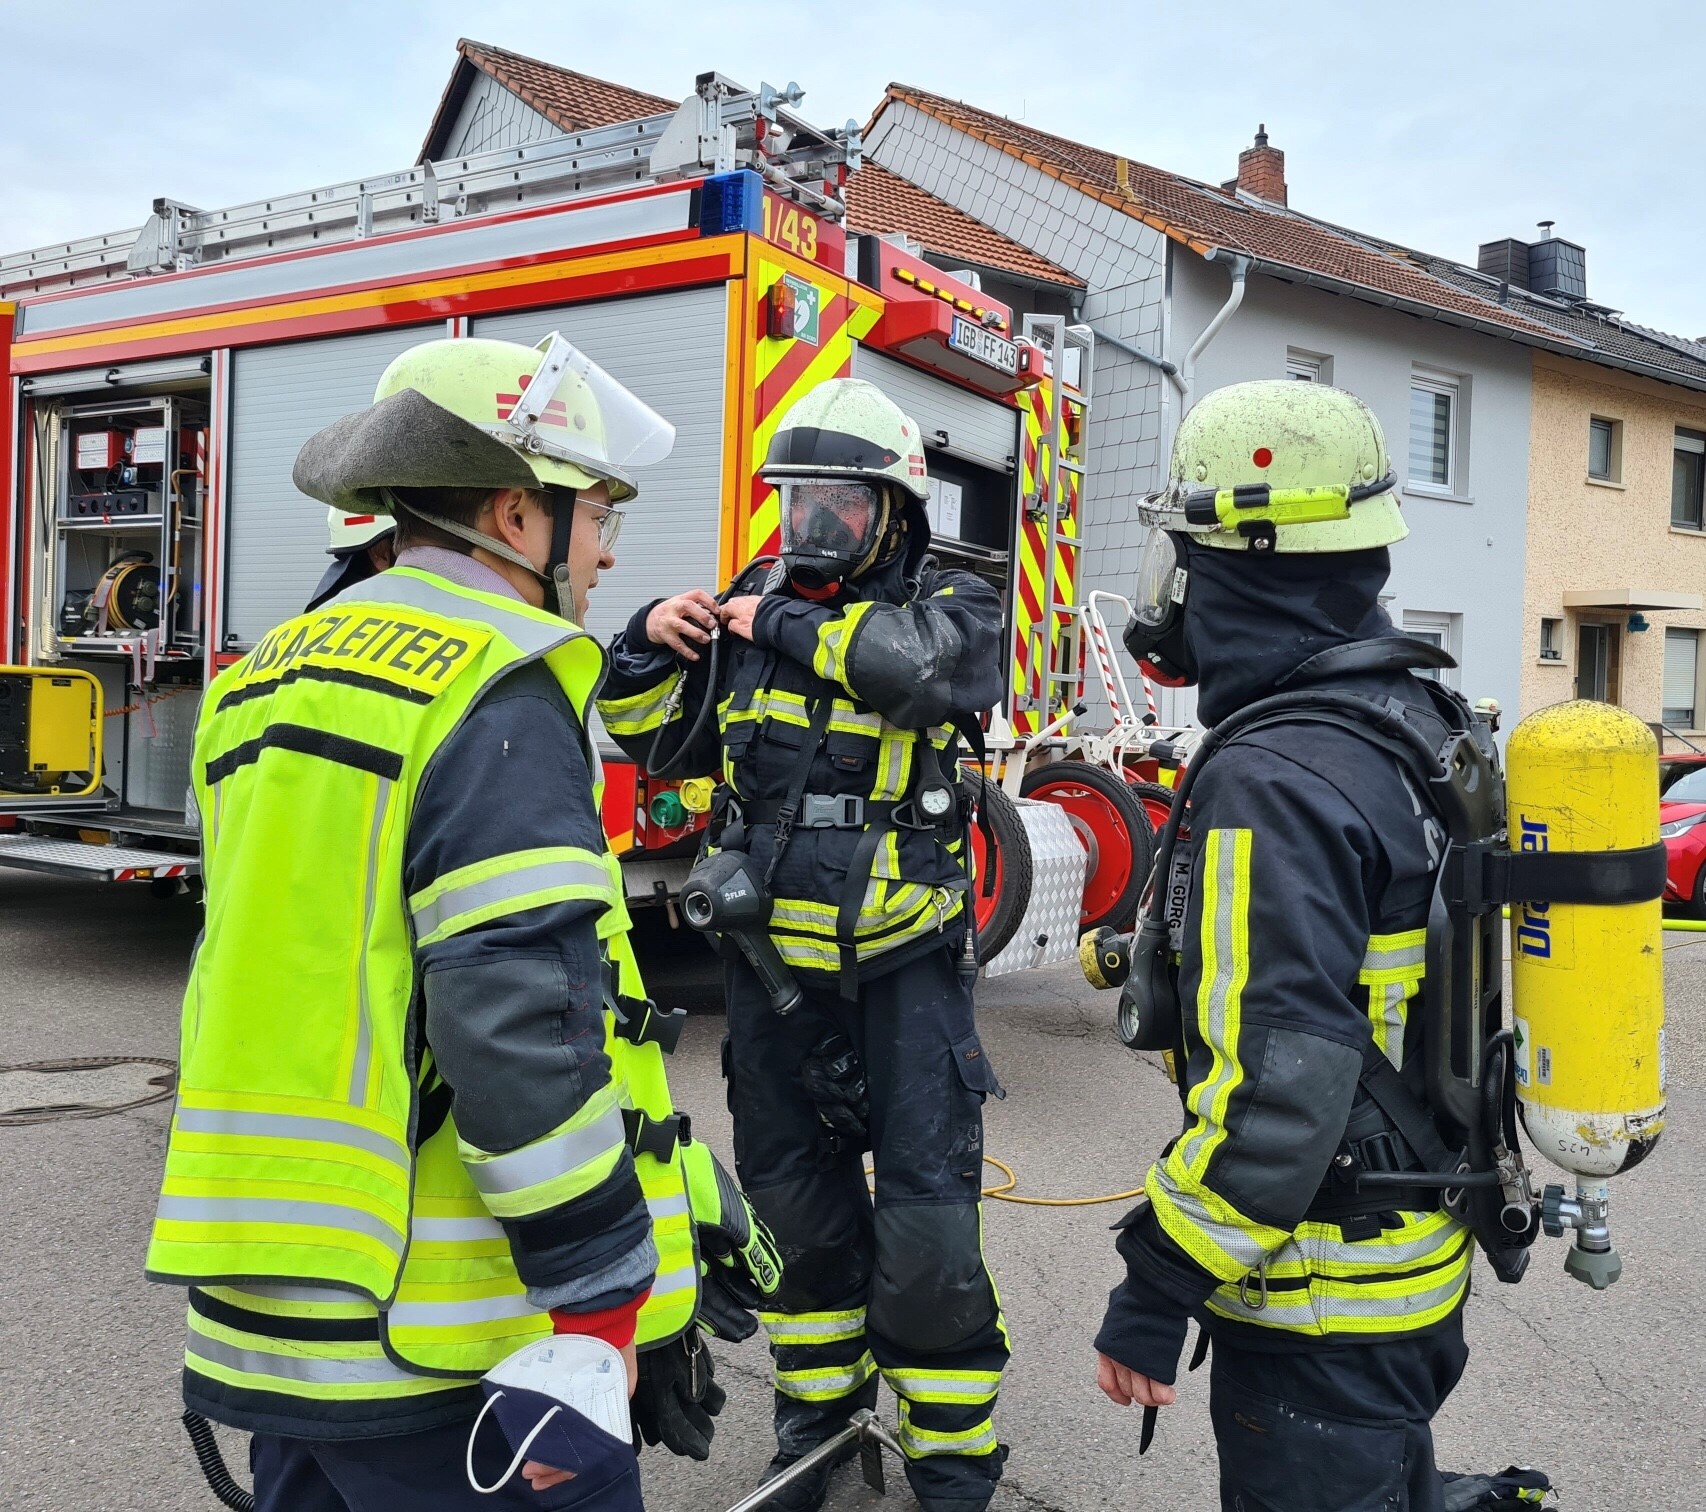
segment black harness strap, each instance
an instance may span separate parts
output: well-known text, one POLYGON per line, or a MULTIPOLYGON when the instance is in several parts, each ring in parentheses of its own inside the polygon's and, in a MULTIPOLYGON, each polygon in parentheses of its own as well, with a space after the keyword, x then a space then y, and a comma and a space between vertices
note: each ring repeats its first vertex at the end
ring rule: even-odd
POLYGON ((813 762, 823 742, 831 718, 833 701, 831 695, 825 694, 816 699, 811 711, 808 728, 791 774, 787 793, 776 816, 774 847, 764 875, 763 886, 769 892, 783 856, 790 842, 795 820, 799 814, 813 762))

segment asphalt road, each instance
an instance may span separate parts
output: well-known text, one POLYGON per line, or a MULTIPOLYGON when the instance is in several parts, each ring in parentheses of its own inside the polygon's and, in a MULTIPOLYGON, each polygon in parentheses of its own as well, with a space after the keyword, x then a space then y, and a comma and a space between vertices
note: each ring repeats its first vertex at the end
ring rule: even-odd
MULTIPOLYGON (((1599 1295, 1563 1277, 1561 1244, 1544 1240, 1521 1288, 1501 1287, 1482 1269, 1467 1315, 1474 1359, 1437 1425, 1442 1464, 1494 1470, 1516 1460, 1546 1467, 1574 1510, 1694 1506, 1706 1467, 1706 1358, 1701 1276, 1706 1229, 1693 1176, 1706 1162, 1700 1115, 1706 1108, 1706 936, 1668 936, 1670 1123, 1662 1148, 1643 1168, 1614 1184, 1614 1230, 1626 1265, 1621 1283, 1599 1295)), ((177 1420, 182 1299, 140 1277, 169 1112, 166 1103, 106 1118, 0 1129, 0 1504, 9 1509, 211 1509, 177 1420)), ((1089 1342, 1118 1269, 1107 1227, 1121 1206, 1042 1208, 988 1203, 986 1240, 1017 1351, 996 1420, 1013 1453, 996 1512, 1085 1512, 1214 1507, 1215 1461, 1206 1416, 1206 1383, 1188 1379, 1146 1459, 1136 1458, 1136 1414, 1113 1409, 1094 1388, 1089 1342)), ((1087 1196, 1132 1187, 1177 1120, 1177 1103, 1157 1066, 1123 1052, 1108 1031, 1108 1002, 1062 969, 989 983, 981 995, 981 1030, 1009 1096, 988 1110, 988 1149, 1015 1167, 1021 1194, 1087 1196)), ((0 871, 0 1061, 102 1055, 175 1056, 179 996, 199 914, 192 905, 156 903, 144 890, 65 883, 0 871)), ((758 1340, 718 1351, 719 1377, 730 1392, 711 1462, 699 1466, 650 1451, 643 1463, 652 1512, 708 1512, 731 1505, 750 1485, 769 1454, 767 1360, 758 1340)), ((716 1060, 722 1022, 700 945, 684 941, 653 952, 654 980, 698 1008, 671 1069, 677 1101, 726 1155, 728 1127, 716 1060)), ((145 1096, 149 1067, 82 1077, 0 1076, 0 1105, 145 1096)), ((840 1472, 829 1505, 839 1512, 883 1506, 850 1467, 840 1472)), ((891 1474, 888 1507, 912 1506, 900 1477, 891 1474)))

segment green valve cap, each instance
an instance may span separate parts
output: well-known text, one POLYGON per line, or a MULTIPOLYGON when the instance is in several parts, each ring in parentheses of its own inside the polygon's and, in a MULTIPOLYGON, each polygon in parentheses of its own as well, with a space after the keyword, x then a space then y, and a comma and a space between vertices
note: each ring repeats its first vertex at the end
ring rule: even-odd
POLYGON ((658 795, 650 802, 649 811, 652 822, 662 828, 676 828, 687 822, 688 814, 676 791, 672 790, 658 795))

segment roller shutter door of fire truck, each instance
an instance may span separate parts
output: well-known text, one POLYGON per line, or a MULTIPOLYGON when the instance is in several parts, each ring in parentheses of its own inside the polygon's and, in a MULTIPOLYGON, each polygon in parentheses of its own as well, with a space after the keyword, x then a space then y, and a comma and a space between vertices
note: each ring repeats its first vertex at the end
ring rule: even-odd
POLYGON ((472 335, 533 345, 556 329, 676 427, 676 441, 668 459, 635 473, 640 497, 627 504, 615 569, 603 576, 590 601, 589 628, 603 641, 623 627, 636 608, 657 598, 698 586, 716 592, 722 498, 723 421, 727 355, 726 288, 717 286, 488 317, 472 321, 472 335))
POLYGON ((872 382, 918 422, 929 452, 942 452, 984 468, 1009 473, 1016 467, 1018 422, 1016 409, 965 391, 882 354, 858 346, 853 357, 852 376, 872 382), (940 434, 946 435, 946 444, 940 444, 940 434))
POLYGON ((326 507, 300 494, 291 483, 292 466, 302 443, 324 426, 369 404, 379 377, 394 358, 415 344, 445 335, 443 323, 238 351, 233 355, 231 444, 227 571, 224 620, 225 650, 252 647, 271 627, 301 612, 328 563, 326 507))

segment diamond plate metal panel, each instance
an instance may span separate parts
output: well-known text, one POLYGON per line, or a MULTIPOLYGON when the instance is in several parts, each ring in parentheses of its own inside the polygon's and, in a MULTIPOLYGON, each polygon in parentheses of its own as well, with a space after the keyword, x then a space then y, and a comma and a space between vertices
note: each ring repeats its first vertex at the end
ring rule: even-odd
POLYGON ((1021 926, 1007 946, 983 968, 983 975, 990 978, 1061 962, 1076 957, 1087 861, 1086 853, 1063 810, 1055 804, 1020 798, 1015 800, 1032 846, 1033 875, 1031 896, 1021 926))
POLYGON ((183 812, 190 780, 195 728, 201 700, 200 690, 188 690, 155 700, 146 708, 129 714, 129 739, 125 794, 127 803, 135 807, 183 812))
POLYGON ((0 837, 0 865, 64 876, 113 879, 122 871, 140 868, 175 876, 199 874, 199 858, 184 853, 98 845, 33 836, 0 837))

